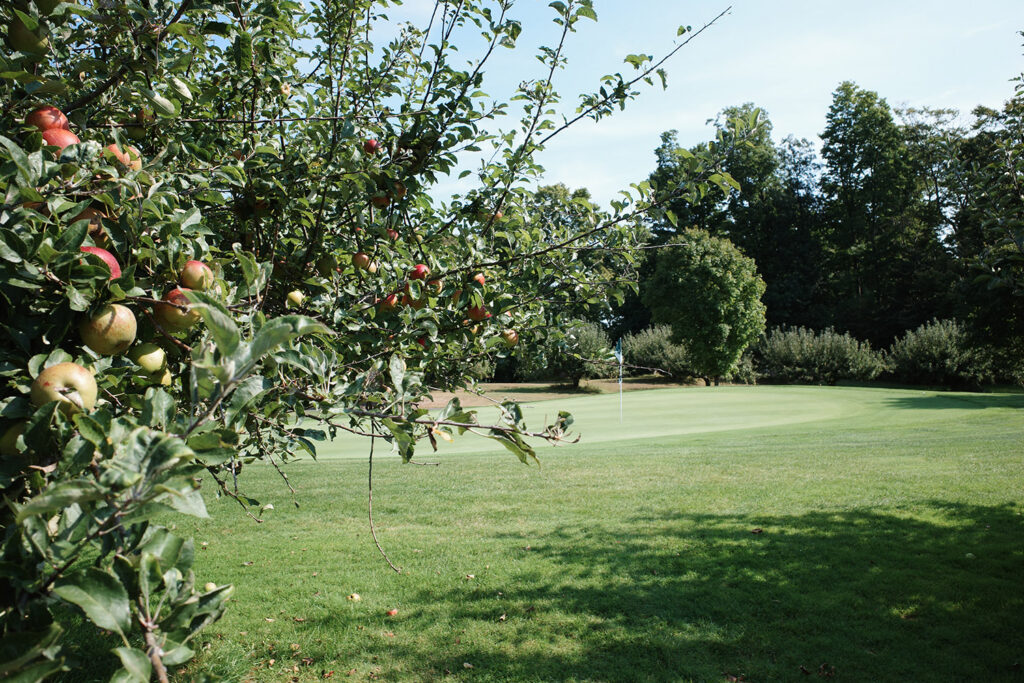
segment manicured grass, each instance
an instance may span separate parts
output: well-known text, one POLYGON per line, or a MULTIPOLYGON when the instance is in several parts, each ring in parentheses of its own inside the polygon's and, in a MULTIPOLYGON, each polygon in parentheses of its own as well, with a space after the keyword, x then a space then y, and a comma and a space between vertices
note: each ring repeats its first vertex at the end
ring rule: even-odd
POLYGON ((374 507, 379 539, 403 574, 393 574, 374 547, 366 521, 366 462, 347 438, 326 450, 327 460, 289 468, 302 507, 295 509, 273 469, 246 469, 247 493, 276 504, 263 526, 246 521, 232 501, 211 502, 212 520, 178 525, 196 537, 198 581, 235 582, 238 596, 225 618, 201 636, 209 648, 179 679, 209 670, 236 680, 322 680, 326 672, 359 680, 643 681, 816 680, 834 670, 837 681, 1021 680, 1024 655, 1024 500, 1024 395, 937 394, 908 390, 787 387, 662 389, 626 395, 626 425, 619 425, 617 395, 532 404, 526 414, 541 417, 563 407, 574 411, 585 440, 575 447, 540 449, 543 467, 526 468, 505 451, 467 452, 484 444, 465 438, 440 459, 442 467, 406 467, 380 449, 374 465, 374 507))

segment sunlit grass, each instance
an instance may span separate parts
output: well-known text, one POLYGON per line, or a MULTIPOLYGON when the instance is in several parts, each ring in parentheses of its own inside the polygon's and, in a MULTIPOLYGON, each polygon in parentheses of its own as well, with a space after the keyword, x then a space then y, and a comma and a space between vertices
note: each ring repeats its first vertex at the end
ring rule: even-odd
MULTIPOLYGON (((226 617, 200 637, 209 647, 179 680, 210 670, 235 680, 348 679, 527 681, 718 681, 743 675, 756 681, 814 679, 834 672, 838 680, 1020 680, 1024 625, 1024 529, 1022 523, 1024 397, 869 389, 759 387, 665 390, 627 394, 627 426, 619 427, 616 395, 567 400, 579 419, 585 442, 571 448, 541 450, 543 468, 525 467, 504 451, 440 457, 442 467, 403 466, 379 450, 374 467, 374 506, 379 540, 403 573, 393 574, 375 549, 366 518, 366 462, 345 457, 349 441, 335 447, 338 458, 289 468, 301 507, 296 509, 273 469, 245 470, 246 493, 275 505, 262 526, 248 522, 231 500, 212 501, 212 520, 179 526, 196 537, 198 580, 236 583, 237 595, 226 617)), ((529 412, 541 414, 556 407, 537 403, 529 412)))

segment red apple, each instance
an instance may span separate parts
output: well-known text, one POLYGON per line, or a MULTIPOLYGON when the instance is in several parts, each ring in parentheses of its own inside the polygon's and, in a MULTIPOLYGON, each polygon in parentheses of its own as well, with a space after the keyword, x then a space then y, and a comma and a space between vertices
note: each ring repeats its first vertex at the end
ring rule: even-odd
POLYGON ((367 139, 363 144, 363 149, 365 153, 372 155, 377 153, 381 149, 382 145, 378 140, 374 139, 367 139))
POLYGON ((479 322, 491 317, 491 313, 487 311, 486 307, 482 306, 476 306, 468 308, 467 314, 470 319, 474 321, 479 322))
POLYGON ((397 309, 399 304, 397 294, 393 293, 383 299, 378 301, 378 310, 382 313, 386 313, 391 312, 397 309))
POLYGON ((59 401, 61 410, 67 414, 91 411, 96 403, 98 389, 95 379, 89 370, 75 363, 63 362, 49 367, 42 371, 31 386, 30 397, 34 406, 40 407, 52 401, 59 401))
POLYGON ((376 207, 381 209, 386 208, 390 203, 392 199, 388 196, 383 194, 376 194, 371 197, 371 203, 376 207))
POLYGON ((427 302, 426 298, 413 299, 408 293, 403 295, 402 304, 410 306, 416 310, 420 310, 425 306, 427 302))
POLYGON ((409 274, 409 280, 423 280, 430 272, 430 268, 423 264, 416 264, 409 274))
POLYGON ((69 221, 72 223, 82 220, 89 220, 88 231, 90 235, 97 235, 102 233, 102 219, 107 216, 99 210, 89 207, 69 221))
POLYGON ((133 146, 127 146, 123 152, 116 144, 110 144, 105 149, 111 152, 120 163, 131 170, 138 171, 142 169, 142 159, 141 154, 138 149, 133 146))
POLYGON ((473 276, 472 280, 476 282, 481 286, 485 285, 486 279, 483 273, 477 273, 473 276))
POLYGON ((42 132, 42 138, 47 145, 57 147, 62 150, 71 145, 80 143, 79 137, 69 130, 62 128, 50 128, 42 132))
POLYGON ((108 267, 111 274, 109 279, 113 280, 120 278, 122 273, 120 265, 114 256, 108 251, 99 247, 89 246, 81 246, 80 251, 87 253, 92 254, 100 258, 108 267))
POLYGON ((160 303, 155 305, 153 311, 154 316, 159 324, 170 331, 183 331, 195 325, 201 317, 198 311, 190 308, 186 293, 192 290, 186 288, 174 288, 164 296, 164 301, 169 303, 160 303))
POLYGON ((370 257, 365 252, 358 252, 352 256, 352 262, 355 268, 364 270, 371 273, 375 273, 377 270, 377 264, 371 261, 370 257))
POLYGON ((400 199, 404 197, 407 193, 407 188, 403 183, 399 181, 395 181, 394 186, 394 193, 393 197, 400 199))
MULTIPOLYGON (((428 341, 426 337, 420 337, 415 340, 421 347, 426 348, 428 344, 428 341)), ((397 613, 397 610, 393 610, 393 612, 397 613)), ((392 611, 387 614, 392 615, 392 611)))
POLYGON ((505 329, 501 334, 502 339, 504 340, 509 347, 515 347, 519 340, 518 334, 515 330, 511 329, 505 329))
POLYGON ((80 324, 79 331, 85 345, 100 355, 118 355, 127 350, 135 340, 137 329, 137 324, 135 316, 130 309, 120 304, 110 304, 102 307, 89 318, 80 324))
POLYGON ((434 290, 435 294, 440 294, 443 288, 443 284, 441 280, 431 280, 427 282, 427 287, 434 290))
POLYGON ((210 288, 214 282, 214 275, 211 269, 203 262, 196 260, 188 260, 180 273, 179 282, 184 287, 195 290, 204 291, 210 288))
POLYGON ((387 236, 392 240, 398 240, 399 234, 395 229, 388 228, 386 231, 387 236))
POLYGON ((47 105, 36 109, 26 116, 25 123, 27 125, 36 127, 41 131, 45 131, 51 129, 69 129, 69 123, 67 118, 60 110, 55 107, 47 105))

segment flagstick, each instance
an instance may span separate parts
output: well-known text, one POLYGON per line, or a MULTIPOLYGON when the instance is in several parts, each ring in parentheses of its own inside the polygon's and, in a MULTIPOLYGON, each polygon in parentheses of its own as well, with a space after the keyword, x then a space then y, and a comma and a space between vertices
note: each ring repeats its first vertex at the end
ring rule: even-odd
POLYGON ((620 397, 620 425, 623 421, 623 357, 621 349, 621 338, 616 345, 616 354, 619 365, 619 376, 618 380, 620 397))

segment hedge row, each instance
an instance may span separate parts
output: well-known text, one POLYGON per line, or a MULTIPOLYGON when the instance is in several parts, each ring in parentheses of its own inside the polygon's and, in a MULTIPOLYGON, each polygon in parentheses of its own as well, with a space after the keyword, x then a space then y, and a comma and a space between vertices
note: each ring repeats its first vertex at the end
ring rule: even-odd
MULTIPOLYGON (((873 349, 870 344, 830 329, 815 331, 804 328, 777 328, 772 330, 747 352, 739 367, 728 380, 752 382, 758 379, 779 383, 833 384, 839 381, 866 381, 882 377, 899 383, 960 387, 974 387, 993 380, 992 354, 987 350, 973 345, 964 327, 952 320, 935 320, 909 332, 885 350, 873 349)), ((685 347, 673 342, 668 327, 660 325, 623 338, 624 361, 633 366, 633 374, 644 374, 655 367, 681 380, 691 376, 685 347)))

